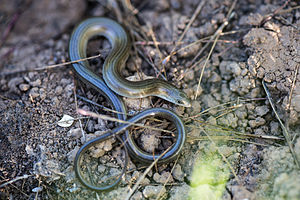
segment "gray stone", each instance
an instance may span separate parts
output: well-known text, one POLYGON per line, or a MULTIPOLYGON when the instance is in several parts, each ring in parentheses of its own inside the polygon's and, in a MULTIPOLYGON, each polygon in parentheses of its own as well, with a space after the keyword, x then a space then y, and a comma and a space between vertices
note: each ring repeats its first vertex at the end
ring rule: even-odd
POLYGON ((260 117, 258 117, 254 120, 250 120, 249 123, 249 125, 253 128, 260 126, 265 124, 266 121, 264 121, 266 120, 260 117))
POLYGON ((255 108, 255 111, 258 116, 263 116, 269 112, 269 110, 268 106, 264 105, 266 106, 260 106, 255 108))
POLYGON ((30 87, 30 85, 22 83, 22 84, 19 85, 19 89, 24 92, 27 91, 30 87))
POLYGON ((183 181, 184 179, 184 173, 182 171, 181 165, 177 164, 176 165, 172 173, 173 177, 177 180, 179 181, 183 181))
POLYGON ((29 93, 29 96, 33 98, 33 99, 37 97, 39 97, 40 93, 39 95, 39 89, 36 87, 35 87, 31 89, 29 93))
POLYGON ((190 186, 185 183, 184 182, 182 186, 175 186, 171 188, 170 192, 170 196, 169 200, 181 200, 188 199, 190 188, 190 186))
POLYGON ((161 184, 169 183, 174 181, 172 176, 170 172, 163 171, 161 175, 159 173, 155 173, 153 176, 154 181, 156 181, 158 183, 163 183, 161 184))
POLYGON ((165 192, 166 194, 166 190, 165 187, 164 187, 160 185, 158 186, 146 186, 144 190, 143 189, 143 194, 145 198, 155 199, 153 198, 155 198, 160 194, 161 197, 165 192))

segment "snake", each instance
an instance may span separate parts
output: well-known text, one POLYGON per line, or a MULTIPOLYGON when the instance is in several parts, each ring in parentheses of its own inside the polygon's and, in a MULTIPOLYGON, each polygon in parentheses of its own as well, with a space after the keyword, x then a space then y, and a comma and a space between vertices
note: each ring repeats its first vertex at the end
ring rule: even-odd
POLYGON ((110 131, 96 138, 85 143, 77 152, 74 161, 74 168, 76 176, 82 184, 91 189, 97 191, 104 191, 112 189, 120 182, 123 175, 126 171, 129 156, 134 159, 142 163, 148 164, 159 158, 158 163, 165 163, 174 160, 179 154, 185 142, 186 136, 184 123, 178 115, 169 109, 163 108, 150 108, 138 113, 129 119, 127 119, 126 108, 120 96, 132 98, 140 98, 150 96, 156 96, 164 99, 181 106, 190 107, 190 101, 185 93, 168 82, 160 79, 149 79, 141 81, 128 81, 120 74, 129 55, 130 43, 127 33, 121 25, 111 19, 100 17, 86 19, 82 22, 74 29, 69 42, 69 57, 72 62, 72 67, 81 81, 90 86, 103 95, 110 103, 115 111, 117 111, 116 116, 119 120, 127 120, 128 123, 122 123, 110 131), (125 143, 125 160, 122 172, 114 182, 105 186, 98 186, 94 185, 85 179, 80 169, 80 161, 85 152, 92 146, 104 141, 116 135, 117 138, 125 143), (151 154, 139 148, 128 129, 132 124, 149 117, 159 117, 168 119, 174 124, 177 131, 176 136, 176 141, 166 153, 162 157, 158 154, 151 154), (96 36, 103 36, 109 40, 112 48, 103 65, 102 73, 103 79, 91 69, 87 60, 83 60, 86 56, 87 44, 89 40, 96 36), (125 131, 121 139, 118 134, 125 131))
MULTIPOLYGON (((95 36, 103 36, 108 39, 112 47, 111 51, 105 60, 102 71, 103 78, 107 86, 116 93, 122 96, 130 98, 143 98, 149 96, 156 96, 178 105, 186 107, 191 107, 191 102, 185 93, 168 82, 160 79, 149 79, 138 81, 130 81, 124 78, 121 72, 124 67, 129 54, 131 45, 128 34, 121 25, 111 19, 98 17, 99 18, 90 18, 79 24, 73 33, 70 42, 71 47, 77 44, 76 53, 73 49, 70 55, 76 54, 82 58, 86 58, 86 49, 88 40, 95 36)), ((83 61, 86 66, 88 66, 88 61, 83 61)))

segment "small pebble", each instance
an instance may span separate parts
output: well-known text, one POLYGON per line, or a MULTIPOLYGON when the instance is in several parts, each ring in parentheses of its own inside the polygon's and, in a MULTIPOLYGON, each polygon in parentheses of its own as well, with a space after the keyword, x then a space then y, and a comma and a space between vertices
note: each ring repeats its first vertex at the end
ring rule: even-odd
POLYGON ((241 73, 241 69, 238 63, 236 62, 231 62, 233 61, 229 62, 227 66, 227 70, 230 71, 237 76, 239 76, 241 73))
POLYGON ((74 129, 70 129, 67 134, 68 137, 72 137, 72 139, 79 139, 82 135, 82 133, 81 128, 72 128, 74 129))
POLYGON ((131 197, 130 200, 142 200, 143 198, 143 196, 141 192, 139 191, 135 192, 131 197))
POLYGON ((67 154, 67 156, 69 163, 73 163, 77 152, 78 152, 79 148, 79 146, 77 146, 67 154))
POLYGON ((251 91, 250 97, 252 98, 256 98, 260 96, 259 95, 261 94, 261 89, 259 88, 253 88, 251 91))
POLYGON ((270 124, 270 130, 272 135, 279 135, 280 132, 279 127, 279 123, 277 122, 272 121, 270 124))
POLYGON ((30 87, 30 85, 26 84, 20 84, 19 87, 20 90, 24 92, 28 90, 30 87))
POLYGON ((29 93, 29 97, 30 96, 33 98, 39 97, 39 89, 36 87, 35 87, 31 89, 29 93))
POLYGON ((55 90, 55 94, 58 95, 62 94, 63 90, 64 89, 60 86, 57 86, 55 90))
POLYGON ((201 112, 201 108, 200 101, 194 100, 196 101, 192 101, 192 105, 191 109, 192 107, 192 112, 190 113, 195 114, 197 114, 201 112))
POLYGON ((39 93, 41 100, 42 100, 46 99, 47 95, 46 90, 43 88, 42 87, 39 91, 39 93))
POLYGON ((292 98, 291 103, 293 107, 294 105, 294 109, 298 112, 300 112, 300 95, 297 95, 293 97, 292 98))
POLYGON ((21 77, 14 77, 16 78, 12 78, 8 83, 8 87, 11 92, 15 92, 18 93, 20 92, 17 87, 18 85, 24 82, 24 79, 21 77))
POLYGON ((170 3, 172 7, 172 8, 177 9, 179 9, 181 6, 181 1, 179 0, 171 0, 170 3))
POLYGON ((150 152, 154 152, 156 147, 158 147, 159 143, 160 140, 158 139, 157 135, 159 135, 159 132, 155 131, 153 131, 147 134, 146 133, 141 135, 142 146, 144 150, 150 153, 150 152))
POLYGON ((179 181, 183 181, 184 179, 184 175, 182 171, 181 165, 177 164, 176 165, 172 173, 173 177, 177 180, 179 181))
MULTIPOLYGON (((170 198, 167 199, 172 200, 180 200, 189 199, 190 186, 185 183, 184 183, 180 186, 174 186, 170 189, 169 194, 170 192, 170 198)), ((192 199, 191 197, 190 199, 192 199)))
POLYGON ((198 85, 194 85, 193 87, 194 95, 198 97, 202 94, 203 90, 201 86, 200 85, 198 89, 198 85))
POLYGON ((51 105, 54 106, 58 106, 60 101, 59 100, 57 96, 56 96, 52 98, 51 101, 51 105))
POLYGON ((159 173, 155 173, 153 176, 154 181, 157 181, 155 182, 165 184, 167 182, 169 183, 174 181, 173 178, 173 177, 170 172, 163 171, 161 175, 159 173))
POLYGON ((247 116, 247 112, 243 111, 239 109, 238 109, 234 112, 236 116, 240 119, 245 119, 247 116))
POLYGON ((95 122, 93 120, 89 120, 87 124, 87 128, 88 132, 92 133, 93 131, 94 133, 94 128, 95 122))
POLYGON ((269 112, 269 110, 268 106, 264 105, 266 106, 260 106, 255 108, 255 111, 258 116, 263 116, 269 112))
POLYGON ((219 82, 221 81, 221 78, 219 74, 213 71, 211 76, 208 81, 209 82, 214 82, 212 83, 219 82))
POLYGON ((44 189, 43 188, 41 185, 40 187, 36 187, 32 189, 32 192, 36 192, 34 193, 40 192, 44 189))
POLYGON ((260 117, 258 117, 254 120, 250 120, 249 123, 250 127, 254 128, 265 124, 266 122, 266 120, 260 117))
POLYGON ((160 185, 158 186, 146 186, 144 190, 143 189, 143 194, 145 198, 156 198, 158 195, 159 193, 162 197, 162 195, 167 192, 166 191, 165 187, 164 187, 160 185))
POLYGON ((194 74, 195 74, 193 70, 190 70, 185 74, 184 79, 186 82, 194 80, 194 74))
POLYGON ((42 80, 38 79, 34 81, 29 82, 31 83, 29 84, 33 87, 37 87, 41 85, 41 81, 42 80))

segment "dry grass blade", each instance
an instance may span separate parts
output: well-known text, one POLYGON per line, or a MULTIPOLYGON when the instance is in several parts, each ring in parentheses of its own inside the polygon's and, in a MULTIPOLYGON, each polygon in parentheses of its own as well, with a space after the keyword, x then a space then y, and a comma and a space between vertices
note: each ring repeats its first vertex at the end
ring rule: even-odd
POLYGON ((121 120, 105 115, 99 114, 92 112, 81 109, 77 109, 77 112, 80 114, 87 116, 95 117, 96 118, 100 118, 106 120, 112 121, 124 124, 128 124, 145 128, 153 130, 165 132, 173 134, 172 133, 174 132, 158 128, 156 128, 152 126, 148 126, 138 123, 134 123, 127 121, 121 120))
MULTIPOLYGON (((210 130, 210 131, 226 133, 227 134, 233 134, 239 136, 250 138, 254 138, 270 140, 283 140, 283 138, 274 136, 264 135, 256 135, 247 133, 243 133, 233 130, 229 128, 218 125, 215 125, 209 124, 203 121, 197 120, 195 120, 203 125, 215 127, 214 129, 212 128, 207 128, 207 127, 205 128, 210 130)), ((202 128, 202 126, 188 125, 186 126, 194 129, 198 129, 202 128)))
POLYGON ((163 187, 164 189, 169 180, 171 176, 171 175, 175 168, 178 161, 179 156, 178 158, 177 156, 177 159, 175 161, 170 173, 168 177, 167 178, 167 179, 164 184, 162 189, 160 191, 158 195, 157 196, 156 200, 159 200, 162 194, 163 190, 163 187))
POLYGON ((9 184, 11 184, 17 181, 22 179, 26 179, 34 175, 26 175, 25 173, 25 175, 17 177, 16 178, 9 181, 0 185, 0 188, 4 187, 9 184))
POLYGON ((198 95, 198 90, 199 92, 200 85, 205 68, 212 53, 216 44, 217 40, 219 39, 220 35, 225 27, 228 25, 229 21, 233 16, 233 14, 232 12, 236 4, 237 0, 235 0, 230 8, 226 17, 223 23, 218 29, 212 37, 212 41, 214 38, 214 42, 208 55, 202 68, 198 83, 196 91, 196 94, 194 99, 196 100, 198 95))
POLYGON ((171 146, 163 152, 159 157, 152 162, 152 163, 139 178, 134 186, 127 195, 125 199, 125 200, 129 200, 132 195, 136 190, 140 184, 144 179, 145 177, 153 167, 153 166, 157 164, 158 160, 164 156, 165 154, 166 153, 173 147, 171 146))
POLYGON ((76 95, 77 98, 82 100, 93 105, 101 108, 105 111, 106 111, 117 114, 121 114, 130 116, 130 114, 122 112, 117 111, 106 107, 95 102, 79 95, 76 95))
POLYGON ((164 59, 162 62, 164 65, 167 62, 174 53, 174 52, 177 47, 177 45, 181 42, 185 35, 188 30, 194 21, 195 19, 198 15, 206 2, 205 0, 204 0, 200 2, 197 7, 194 13, 193 14, 193 15, 189 21, 188 25, 185 28, 183 32, 173 48, 170 54, 165 58, 164 59))
POLYGON ((263 87, 267 95, 268 100, 274 112, 277 119, 278 120, 283 131, 283 133, 287 143, 288 143, 289 148, 295 162, 298 169, 300 169, 299 161, 292 145, 291 141, 291 137, 289 133, 284 125, 281 120, 277 112, 276 112, 274 104, 273 104, 271 96, 266 85, 264 81, 262 81, 263 87))
POLYGON ((289 101, 288 106, 288 111, 290 109, 292 96, 295 86, 296 80, 298 73, 299 67, 299 63, 296 67, 296 68, 293 81, 292 83, 291 90, 289 96, 288 103, 289 101))
MULTIPOLYGON (((153 31, 153 29, 150 23, 147 23, 147 25, 149 29, 150 32, 149 32, 153 41, 154 41, 154 45, 159 55, 161 61, 162 59, 162 54, 157 43, 157 41, 155 35, 153 31)), ((165 77, 167 77, 166 75, 166 71, 164 65, 162 65, 162 68, 160 67, 163 72, 165 77)))
MULTIPOLYGON (((269 145, 259 143, 246 140, 242 140, 241 138, 245 138, 246 137, 236 138, 232 136, 210 136, 211 139, 216 140, 223 140, 234 141, 243 143, 247 143, 256 145, 261 146, 267 146, 269 145)), ((188 138, 188 142, 199 141, 209 140, 210 139, 206 136, 202 136, 200 137, 188 138)))
MULTIPOLYGON (((82 136, 84 141, 86 141, 86 138, 84 130, 82 124, 81 120, 79 118, 79 123, 81 131, 82 136)), ((74 86, 73 90, 75 102, 76 110, 78 109, 78 103, 77 99, 76 90, 74 86)), ((74 83, 74 79, 73 77, 73 81, 74 83)))
POLYGON ((99 53, 98 55, 85 58, 73 61, 65 62, 58 64, 45 66, 33 69, 23 70, 18 70, 4 73, 0 73, 0 77, 3 76, 11 75, 20 73, 33 72, 37 72, 47 70, 49 70, 64 66, 71 64, 77 63, 79 62, 88 60, 100 57, 101 56, 99 53))

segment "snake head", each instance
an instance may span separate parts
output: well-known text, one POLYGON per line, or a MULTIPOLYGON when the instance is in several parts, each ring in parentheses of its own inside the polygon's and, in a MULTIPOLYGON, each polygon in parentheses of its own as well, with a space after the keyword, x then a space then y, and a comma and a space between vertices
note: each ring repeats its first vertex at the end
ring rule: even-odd
POLYGON ((157 96, 175 104, 185 107, 191 107, 191 101, 187 95, 181 90, 177 88, 172 85, 168 85, 168 87, 162 88, 161 88, 159 93, 157 96))

